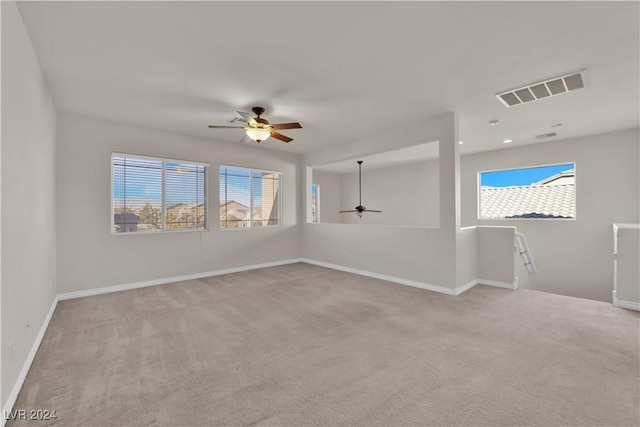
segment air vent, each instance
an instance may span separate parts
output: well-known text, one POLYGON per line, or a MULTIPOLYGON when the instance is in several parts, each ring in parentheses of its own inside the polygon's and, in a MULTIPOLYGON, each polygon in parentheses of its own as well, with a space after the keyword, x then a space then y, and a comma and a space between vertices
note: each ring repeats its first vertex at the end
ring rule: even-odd
POLYGON ((557 135, 554 131, 553 133, 540 134, 535 136, 538 140, 544 139, 552 137, 554 137, 557 135))
POLYGON ((509 107, 534 101, 544 98, 551 97, 579 89, 584 87, 583 72, 579 72, 556 77, 540 82, 533 83, 529 85, 511 90, 495 95, 498 100, 506 107, 509 107))

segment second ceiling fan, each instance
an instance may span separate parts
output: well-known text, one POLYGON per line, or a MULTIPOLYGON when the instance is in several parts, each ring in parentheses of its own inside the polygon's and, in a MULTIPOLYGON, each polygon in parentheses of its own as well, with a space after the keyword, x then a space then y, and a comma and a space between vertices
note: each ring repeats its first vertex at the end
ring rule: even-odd
POLYGON ((286 143, 290 143, 293 139, 277 132, 275 130, 290 129, 297 129, 303 127, 297 122, 272 124, 267 120, 259 116, 264 113, 265 109, 261 107, 253 107, 252 110, 256 117, 251 116, 249 113, 238 111, 237 112, 247 124, 246 126, 211 125, 207 126, 210 128, 233 128, 244 129, 247 136, 257 143, 259 143, 270 137, 280 140, 286 143))
POLYGON ((343 210, 338 213, 355 213, 358 217, 362 217, 363 213, 366 212, 383 213, 379 210, 373 210, 367 209, 362 205, 361 196, 362 191, 361 176, 361 168, 363 161, 359 160, 357 162, 359 166, 359 205, 354 208, 356 209, 350 210, 343 210))

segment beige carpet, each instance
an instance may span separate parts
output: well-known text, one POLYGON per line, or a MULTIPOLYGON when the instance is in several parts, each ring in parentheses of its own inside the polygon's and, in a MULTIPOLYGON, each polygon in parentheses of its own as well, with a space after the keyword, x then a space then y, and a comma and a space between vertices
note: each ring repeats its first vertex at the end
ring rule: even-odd
POLYGON ((269 425, 308 426, 332 425, 391 426, 456 425, 627 426, 640 424, 639 314, 604 303, 523 290, 512 291, 478 285, 462 296, 452 297, 305 264, 284 266, 60 302, 14 409, 56 409, 56 421, 8 422, 9 427, 25 425, 102 426, 152 425, 269 425))

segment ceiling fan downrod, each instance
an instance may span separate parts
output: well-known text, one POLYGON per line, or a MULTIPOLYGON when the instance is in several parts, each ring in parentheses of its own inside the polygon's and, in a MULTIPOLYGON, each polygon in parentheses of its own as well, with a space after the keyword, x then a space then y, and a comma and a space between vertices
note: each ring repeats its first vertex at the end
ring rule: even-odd
POLYGON ((362 160, 358 160, 357 162, 359 165, 359 207, 361 207, 364 209, 367 209, 363 207, 362 206, 361 197, 361 181, 362 183, 361 176, 361 166, 363 162, 362 160))
POLYGON ((367 210, 366 207, 362 206, 362 183, 361 170, 361 166, 363 162, 362 160, 358 160, 357 162, 359 166, 359 205, 353 210, 347 210, 339 211, 339 213, 355 213, 358 217, 362 217, 364 212, 369 212, 380 213, 383 211, 375 210, 367 210))

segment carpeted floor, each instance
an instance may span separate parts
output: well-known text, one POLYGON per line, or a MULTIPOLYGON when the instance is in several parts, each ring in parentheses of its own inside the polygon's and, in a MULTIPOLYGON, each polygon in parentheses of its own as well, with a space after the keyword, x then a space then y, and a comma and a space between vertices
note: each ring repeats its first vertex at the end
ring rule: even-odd
POLYGON ((60 302, 14 409, 56 410, 56 421, 8 421, 8 426, 36 425, 89 426, 165 425, 408 426, 476 425, 499 426, 631 426, 640 424, 639 314, 604 303, 524 290, 512 291, 479 285, 459 297, 453 297, 301 263, 60 302))

